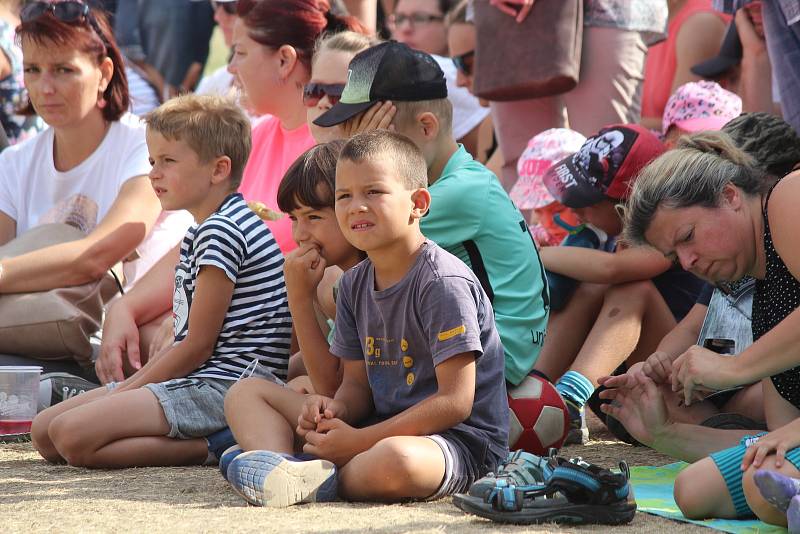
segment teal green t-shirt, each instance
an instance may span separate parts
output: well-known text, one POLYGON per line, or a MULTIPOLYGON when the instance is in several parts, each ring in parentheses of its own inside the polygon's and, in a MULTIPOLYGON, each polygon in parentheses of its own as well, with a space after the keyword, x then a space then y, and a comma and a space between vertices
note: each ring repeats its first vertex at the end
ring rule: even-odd
POLYGON ((479 279, 493 306, 496 324, 505 352, 505 377, 516 386, 531 371, 538 357, 544 340, 549 311, 549 300, 543 267, 523 216, 515 206, 493 173, 474 159, 461 145, 447 163, 440 177, 429 188, 432 199, 430 211, 421 221, 421 229, 424 235, 466 263, 479 279))

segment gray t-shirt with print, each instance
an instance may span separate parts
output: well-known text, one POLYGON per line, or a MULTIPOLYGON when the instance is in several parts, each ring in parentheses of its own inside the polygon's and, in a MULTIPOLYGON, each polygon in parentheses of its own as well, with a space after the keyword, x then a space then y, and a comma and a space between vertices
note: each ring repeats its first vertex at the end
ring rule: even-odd
POLYGON ((337 304, 336 327, 331 352, 344 359, 365 360, 375 408, 375 419, 380 421, 396 415, 436 393, 438 389, 435 367, 452 357, 467 352, 474 352, 476 359, 476 387, 472 412, 466 420, 451 429, 471 451, 491 453, 486 460, 491 464, 506 458, 508 437, 508 408, 504 375, 504 352, 495 325, 491 305, 477 278, 464 263, 432 242, 426 241, 413 266, 400 282, 384 290, 376 291, 373 265, 368 258, 342 276, 337 304))

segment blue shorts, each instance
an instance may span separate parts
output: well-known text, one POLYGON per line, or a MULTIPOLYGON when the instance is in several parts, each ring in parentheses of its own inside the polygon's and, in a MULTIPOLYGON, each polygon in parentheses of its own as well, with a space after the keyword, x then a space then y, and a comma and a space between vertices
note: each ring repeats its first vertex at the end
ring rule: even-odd
MULTIPOLYGON (((754 517, 754 514, 747 503, 742 488, 743 471, 741 469, 742 461, 747 448, 756 442, 761 437, 768 433, 763 432, 758 434, 743 437, 738 445, 711 454, 710 456, 722 475, 732 499, 738 518, 754 517)), ((794 448, 787 452, 785 458, 800 471, 800 448, 794 448)))

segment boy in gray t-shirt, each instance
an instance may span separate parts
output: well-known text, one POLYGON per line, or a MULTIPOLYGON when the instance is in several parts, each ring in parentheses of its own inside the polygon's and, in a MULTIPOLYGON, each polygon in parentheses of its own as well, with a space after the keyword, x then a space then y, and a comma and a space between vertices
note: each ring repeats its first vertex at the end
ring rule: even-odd
POLYGON ((237 454, 224 471, 235 489, 252 504, 275 506, 330 499, 337 494, 351 500, 393 501, 436 498, 466 490, 477 479, 496 468, 507 456, 508 410, 504 374, 504 355, 489 300, 474 274, 465 264, 423 236, 418 225, 430 205, 425 158, 409 138, 387 131, 375 131, 353 137, 343 149, 337 166, 335 200, 336 216, 342 232, 351 244, 367 253, 368 258, 342 276, 337 304, 336 333, 330 352, 343 359, 343 381, 333 399, 313 394, 300 399, 296 393, 277 391, 259 400, 267 404, 256 407, 265 421, 275 422, 269 439, 276 447, 237 454), (303 461, 292 455, 301 449, 319 459, 303 461))

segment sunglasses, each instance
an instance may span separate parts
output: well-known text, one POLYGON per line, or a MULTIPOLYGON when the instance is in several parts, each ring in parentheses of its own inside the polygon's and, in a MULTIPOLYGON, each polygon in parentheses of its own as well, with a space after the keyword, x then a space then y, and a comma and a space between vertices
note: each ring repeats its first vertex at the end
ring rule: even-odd
POLYGON ((23 23, 32 22, 49 13, 56 19, 62 22, 69 23, 87 21, 91 27, 107 48, 111 48, 103 34, 95 19, 91 14, 89 5, 81 1, 75 0, 65 0, 54 2, 38 1, 30 2, 23 7, 20 13, 20 18, 23 23))
POLYGON ((237 1, 221 2, 216 1, 212 0, 211 4, 214 11, 218 8, 222 8, 225 13, 232 16, 237 14, 237 1))
POLYGON ((303 96, 303 102, 306 107, 314 107, 326 95, 332 105, 338 104, 346 84, 323 84, 314 82, 304 85, 303 96))
POLYGON ((472 74, 474 59, 475 50, 473 50, 457 56, 454 56, 451 58, 456 68, 464 74, 464 75, 469 76, 472 74))
POLYGON ((390 25, 396 27, 402 26, 404 23, 409 22, 412 27, 421 26, 435 22, 440 22, 444 20, 444 16, 418 12, 408 14, 394 14, 390 16, 389 21, 390 25))

